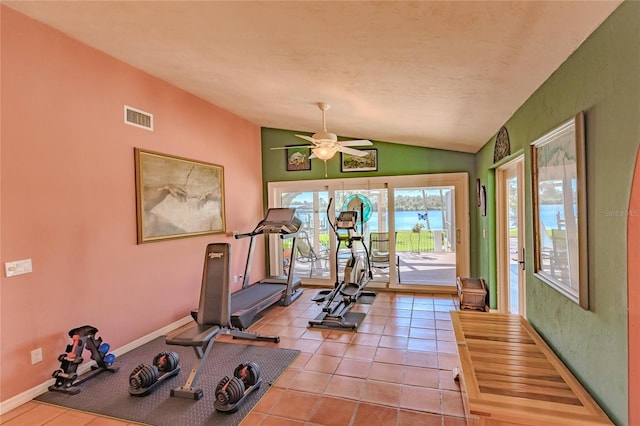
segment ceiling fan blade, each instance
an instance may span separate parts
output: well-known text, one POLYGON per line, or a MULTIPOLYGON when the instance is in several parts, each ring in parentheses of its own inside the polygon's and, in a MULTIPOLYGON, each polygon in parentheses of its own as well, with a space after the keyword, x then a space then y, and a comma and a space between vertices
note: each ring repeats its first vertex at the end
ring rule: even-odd
POLYGON ((317 146, 315 145, 307 145, 305 146, 289 146, 279 147, 275 147, 269 148, 272 150, 279 150, 297 148, 312 148, 317 146))
POLYGON ((343 146, 370 146, 374 144, 371 141, 367 140, 348 140, 346 141, 338 141, 338 145, 339 144, 343 146))
POLYGON ((361 157, 366 156, 368 153, 364 151, 354 149, 346 147, 342 145, 341 145, 337 147, 337 150, 350 155, 361 157))
POLYGON ((297 135, 297 134, 294 136, 301 138, 310 142, 314 144, 315 145, 317 145, 318 142, 316 140, 309 136, 303 135, 297 135))

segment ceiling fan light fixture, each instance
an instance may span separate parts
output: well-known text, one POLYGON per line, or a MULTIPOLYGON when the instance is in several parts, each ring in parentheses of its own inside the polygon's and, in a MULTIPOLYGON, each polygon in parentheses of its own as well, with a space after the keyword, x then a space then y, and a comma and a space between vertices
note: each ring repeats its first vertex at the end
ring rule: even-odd
POLYGON ((327 146, 320 146, 311 150, 315 155, 318 158, 325 161, 330 159, 334 156, 337 151, 337 147, 327 146))
POLYGON ((312 139, 330 142, 337 142, 338 139, 336 134, 328 132, 329 131, 323 130, 312 135, 312 139))

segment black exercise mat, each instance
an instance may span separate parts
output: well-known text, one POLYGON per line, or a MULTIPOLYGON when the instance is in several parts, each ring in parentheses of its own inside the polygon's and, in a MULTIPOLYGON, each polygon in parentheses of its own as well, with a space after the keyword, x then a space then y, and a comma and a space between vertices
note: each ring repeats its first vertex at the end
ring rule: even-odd
POLYGON ((80 385, 81 392, 75 395, 49 391, 35 398, 38 401, 156 426, 194 425, 238 425, 270 386, 295 359, 301 351, 296 350, 220 342, 215 342, 195 387, 203 390, 205 396, 198 401, 170 396, 170 390, 184 385, 196 358, 193 348, 187 347, 166 345, 164 337, 160 337, 117 358, 113 367, 120 367, 117 373, 104 372, 80 385), (259 366, 262 383, 261 387, 249 394, 235 413, 217 412, 214 407, 215 389, 219 381, 225 376, 233 376, 234 369, 242 362, 256 362, 259 366), (149 395, 141 397, 131 396, 128 391, 129 385, 129 376, 135 367, 142 363, 152 365, 154 357, 162 351, 172 351, 179 353, 181 370, 178 375, 168 379, 149 395))

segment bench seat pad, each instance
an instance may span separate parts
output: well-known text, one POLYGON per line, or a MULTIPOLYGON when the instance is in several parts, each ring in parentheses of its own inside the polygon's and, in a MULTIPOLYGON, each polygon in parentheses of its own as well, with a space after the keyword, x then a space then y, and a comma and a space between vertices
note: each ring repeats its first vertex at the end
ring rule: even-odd
POLYGON ((191 346, 201 346, 209 341, 217 335, 220 331, 221 327, 217 325, 197 325, 197 324, 187 329, 178 331, 174 334, 171 334, 166 337, 166 343, 170 345, 191 346))

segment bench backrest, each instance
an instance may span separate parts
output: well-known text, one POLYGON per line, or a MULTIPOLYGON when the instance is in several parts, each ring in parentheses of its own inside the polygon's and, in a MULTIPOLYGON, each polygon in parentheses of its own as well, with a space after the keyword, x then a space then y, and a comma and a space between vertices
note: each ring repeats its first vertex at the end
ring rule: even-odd
POLYGON ((228 327, 230 323, 230 280, 229 282, 231 267, 231 247, 229 243, 209 243, 206 248, 201 289, 197 318, 197 324, 218 325, 221 327, 228 327))

